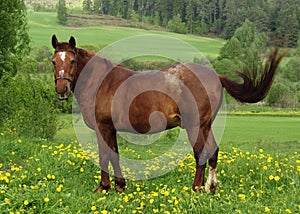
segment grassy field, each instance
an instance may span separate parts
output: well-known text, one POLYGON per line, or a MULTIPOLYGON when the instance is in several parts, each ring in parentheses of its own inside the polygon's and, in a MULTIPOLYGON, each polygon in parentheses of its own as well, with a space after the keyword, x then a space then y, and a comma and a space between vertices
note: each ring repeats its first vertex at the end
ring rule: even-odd
POLYGON ((170 36, 175 38, 180 39, 188 43, 196 48, 206 56, 212 58, 216 57, 220 49, 223 45, 224 41, 220 39, 215 39, 196 36, 188 35, 177 34, 168 32, 164 32, 152 30, 147 30, 123 27, 118 27, 102 25, 103 26, 77 27, 67 27, 61 26, 57 24, 56 13, 34 12, 29 12, 28 15, 29 27, 31 39, 31 46, 36 47, 44 46, 51 47, 51 37, 55 33, 60 41, 68 41, 68 40, 72 34, 77 40, 78 45, 86 45, 90 44, 103 46, 118 41, 118 40, 138 35, 155 34, 170 36))
MULTIPOLYGON (((94 165, 82 150, 75 137, 70 115, 65 115, 60 118, 66 125, 56 136, 53 140, 33 139, 22 138, 13 130, 0 132, 0 210, 4 213, 144 213, 232 213, 300 213, 300 204, 297 196, 300 192, 299 186, 300 170, 299 117, 283 116, 240 116, 228 115, 227 124, 220 147, 218 174, 219 186, 215 194, 194 193, 191 188, 194 171, 194 160, 192 154, 188 155, 174 170, 160 177, 149 180, 139 181, 128 180, 126 192, 119 194, 112 190, 107 193, 93 195, 92 190, 96 188, 99 182, 100 176, 98 167, 94 165)), ((130 144, 120 142, 122 155, 130 156, 134 159, 139 159, 146 155, 147 151, 143 146, 132 148, 130 144)), ((169 147, 172 143, 168 137, 163 137, 161 147, 152 148, 152 154, 169 147)))

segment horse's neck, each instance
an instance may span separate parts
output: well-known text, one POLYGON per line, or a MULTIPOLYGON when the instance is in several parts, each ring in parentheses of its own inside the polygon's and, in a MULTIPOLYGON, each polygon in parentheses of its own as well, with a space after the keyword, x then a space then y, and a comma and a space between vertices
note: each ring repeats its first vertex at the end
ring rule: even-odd
POLYGON ((77 54, 76 60, 77 62, 77 66, 75 75, 74 79, 76 84, 77 81, 82 72, 81 71, 94 73, 95 70, 97 70, 97 75, 100 76, 105 75, 105 72, 109 69, 113 67, 113 63, 106 59, 101 57, 95 53, 93 52, 89 52, 82 49, 78 49, 76 50, 77 54))

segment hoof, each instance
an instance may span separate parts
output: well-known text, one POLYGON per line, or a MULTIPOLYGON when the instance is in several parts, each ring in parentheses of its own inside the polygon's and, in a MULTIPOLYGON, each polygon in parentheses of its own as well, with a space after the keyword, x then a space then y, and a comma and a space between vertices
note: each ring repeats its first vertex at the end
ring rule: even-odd
POLYGON ((205 192, 205 190, 204 186, 196 186, 194 184, 192 188, 194 192, 205 192))
POLYGON ((126 188, 119 185, 116 185, 115 187, 115 191, 119 193, 125 192, 124 191, 125 189, 126 188))
POLYGON ((207 183, 205 186, 205 192, 210 193, 215 193, 215 192, 217 188, 217 183, 215 183, 208 185, 207 183))
POLYGON ((101 193, 105 191, 106 192, 110 189, 109 185, 108 187, 105 187, 101 185, 93 192, 96 193, 101 193))

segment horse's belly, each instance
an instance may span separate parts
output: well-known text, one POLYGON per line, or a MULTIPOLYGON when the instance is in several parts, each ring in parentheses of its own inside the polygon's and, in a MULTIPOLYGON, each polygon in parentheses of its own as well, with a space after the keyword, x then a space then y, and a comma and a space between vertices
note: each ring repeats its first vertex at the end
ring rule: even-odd
POLYGON ((178 107, 173 99, 166 95, 161 93, 151 91, 153 92, 147 92, 135 98, 130 105, 129 109, 121 108, 117 108, 118 111, 113 112, 113 121, 115 126, 117 130, 124 131, 143 133, 154 133, 158 132, 181 125, 181 117, 179 113, 178 107))
POLYGON ((121 131, 136 133, 147 133, 147 134, 160 132, 164 130, 172 128, 177 126, 181 126, 181 118, 179 114, 175 113, 166 115, 163 112, 155 111, 150 114, 140 115, 138 117, 135 115, 131 115, 119 117, 120 119, 117 121, 113 121, 115 126, 116 130, 121 131))

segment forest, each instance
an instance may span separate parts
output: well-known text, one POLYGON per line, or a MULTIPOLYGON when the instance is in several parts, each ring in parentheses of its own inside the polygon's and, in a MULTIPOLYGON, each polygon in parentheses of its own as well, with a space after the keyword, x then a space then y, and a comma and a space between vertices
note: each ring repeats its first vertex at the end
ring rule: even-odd
POLYGON ((270 39, 271 44, 286 47, 296 47, 300 25, 300 0, 288 0, 284 1, 276 0, 183 0, 83 0, 80 2, 77 0, 64 0, 52 1, 52 5, 42 0, 26 0, 27 4, 34 5, 35 10, 46 9, 55 9, 58 2, 66 4, 70 11, 74 8, 80 8, 84 12, 90 14, 102 14, 114 16, 125 19, 135 21, 139 21, 148 24, 164 27, 171 31, 178 33, 188 33, 213 36, 221 37, 227 39, 232 37, 236 29, 242 25, 246 19, 254 23, 258 31, 266 33, 270 39))
POLYGON ((247 19, 254 23, 258 31, 267 33, 271 40, 277 45, 287 47, 296 47, 298 35, 300 19, 300 0, 288 0, 284 1, 278 0, 189 0, 83 0, 83 11, 104 14, 120 17, 126 19, 138 20, 143 22, 166 27, 175 32, 181 33, 208 34, 222 37, 228 39, 232 37, 235 30, 247 19))

